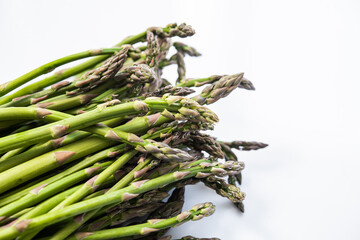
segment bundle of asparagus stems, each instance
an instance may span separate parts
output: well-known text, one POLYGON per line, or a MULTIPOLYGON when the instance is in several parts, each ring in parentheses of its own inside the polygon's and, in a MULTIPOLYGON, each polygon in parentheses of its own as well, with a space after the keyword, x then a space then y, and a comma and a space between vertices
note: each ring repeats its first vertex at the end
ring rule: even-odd
MULTIPOLYGON (((194 30, 187 24, 170 24, 163 28, 152 27, 137 35, 128 37, 114 47, 86 51, 64 57, 44 65, 12 81, 0 85, 0 239, 85 239, 171 239, 166 233, 168 229, 191 220, 198 220, 214 213, 214 205, 208 202, 199 204, 188 210, 183 211, 185 185, 201 182, 218 194, 229 199, 240 211, 244 211, 243 201, 245 195, 239 188, 244 163, 238 160, 232 149, 247 151, 259 149, 268 146, 262 143, 241 141, 223 142, 201 131, 211 130, 218 119, 217 115, 204 105, 209 105, 224 97, 237 88, 254 90, 252 83, 244 77, 242 73, 231 75, 216 75, 200 78, 185 78, 184 56, 200 56, 195 49, 180 42, 171 42, 172 37, 185 38, 194 34, 194 30), (33 79, 67 63, 89 57, 93 58, 77 65, 57 72, 31 84, 23 85, 33 79), (178 77, 174 85, 162 77, 162 70, 169 65, 177 65, 178 77), (169 58, 167 53, 172 47, 177 51, 169 58), (206 86, 198 95, 194 89, 200 86, 206 86), (64 80, 74 75, 73 81, 64 80)), ((199 239, 188 236, 182 240, 199 239)))

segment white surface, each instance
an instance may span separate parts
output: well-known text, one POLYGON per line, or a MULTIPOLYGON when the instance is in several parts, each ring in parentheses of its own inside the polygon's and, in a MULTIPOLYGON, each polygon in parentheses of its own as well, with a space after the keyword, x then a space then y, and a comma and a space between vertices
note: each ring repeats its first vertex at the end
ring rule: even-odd
MULTIPOLYGON (((143 1, 14 1, 0 1, 0 82, 10 80, 44 63, 66 55, 91 48, 111 46, 127 35, 137 33, 149 26, 162 26, 171 22, 187 22, 197 30, 197 35, 184 41, 196 47, 204 55, 198 59, 187 58, 188 77, 200 77, 215 74, 245 72, 246 77, 253 81, 258 91, 253 92, 238 91, 210 107, 222 118, 215 131, 215 135, 222 139, 258 140, 271 144, 266 150, 237 154, 246 164, 242 189, 248 194, 245 203, 246 212, 242 215, 225 199, 200 186, 188 188, 185 208, 202 201, 213 201, 217 206, 217 212, 211 217, 189 224, 185 224, 170 232, 177 237, 191 234, 201 237, 217 236, 224 240, 293 239, 360 239, 360 210, 359 137, 359 77, 360 53, 359 2, 350 0, 328 1, 312 0, 294 1, 143 1)), ((175 68, 171 68, 173 72, 167 71, 168 76, 176 77, 175 68)))

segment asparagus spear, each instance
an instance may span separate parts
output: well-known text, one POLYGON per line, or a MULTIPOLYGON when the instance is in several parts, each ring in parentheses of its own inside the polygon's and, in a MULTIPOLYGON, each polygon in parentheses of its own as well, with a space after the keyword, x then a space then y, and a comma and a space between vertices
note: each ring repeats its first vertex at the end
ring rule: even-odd
POLYGON ((0 85, 0 96, 2 96, 16 88, 33 79, 43 74, 51 72, 54 69, 60 66, 70 62, 78 60, 84 58, 100 55, 111 55, 123 48, 103 48, 101 49, 93 49, 86 51, 70 55, 53 61, 43 65, 17 78, 9 82, 4 83, 0 85))
POLYGON ((204 88, 202 92, 198 95, 193 98, 193 99, 201 104, 211 104, 215 102, 221 98, 225 97, 228 95, 235 89, 240 86, 243 76, 243 73, 227 76, 224 76, 216 82, 204 88))
POLYGON ((181 224, 191 220, 193 221, 198 220, 204 217, 209 216, 215 211, 215 206, 211 203, 204 203, 196 205, 189 210, 182 213, 174 217, 167 219, 151 219, 147 221, 147 223, 130 226, 92 232, 81 232, 77 233, 75 237, 70 238, 67 240, 78 240, 82 239, 86 240, 97 239, 117 238, 122 237, 137 235, 145 235, 154 232, 181 224))

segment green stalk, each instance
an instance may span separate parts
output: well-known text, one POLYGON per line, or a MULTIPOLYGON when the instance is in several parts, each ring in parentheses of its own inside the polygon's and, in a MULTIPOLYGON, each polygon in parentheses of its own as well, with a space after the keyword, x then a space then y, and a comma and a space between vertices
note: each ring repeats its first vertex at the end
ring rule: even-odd
MULTIPOLYGON (((34 107, 10 107, 8 108, 0 108, 0 121, 17 120, 21 119, 24 120, 34 119, 44 120, 48 122, 55 122, 63 119, 69 116, 66 114, 60 112, 54 111, 50 111, 42 108, 34 107)), ((19 147, 24 147, 20 145, 19 147)))
MULTIPOLYGON (((86 51, 70 55, 53 61, 43 65, 23 75, 22 76, 11 81, 0 85, 0 96, 4 96, 5 94, 35 78, 41 75, 48 73, 52 71, 56 68, 65 64, 81 59, 94 56, 101 55, 111 55, 116 52, 123 48, 104 48, 102 49, 93 49, 86 51)), ((36 85, 32 84, 32 87, 28 86, 27 88, 35 91, 44 87, 49 86, 47 85, 43 86, 40 80, 36 85)), ((2 100, 0 99, 0 105, 2 100)))
POLYGON ((223 76, 218 75, 214 75, 206 78, 188 79, 184 79, 179 82, 175 87, 198 87, 202 86, 206 84, 212 83, 220 79, 223 76))
POLYGON ((113 86, 115 84, 111 81, 109 81, 105 83, 88 92, 71 97, 65 95, 63 96, 59 96, 52 98, 48 99, 37 104, 38 106, 53 110, 62 111, 74 108, 83 105, 87 104, 90 102, 97 96, 113 86))
POLYGON ((146 235, 150 233, 158 231, 179 225, 191 220, 197 220, 201 219, 206 216, 210 216, 215 210, 215 206, 211 203, 205 203, 201 204, 196 205, 188 211, 186 211, 174 217, 166 219, 149 219, 146 223, 129 226, 110 229, 97 231, 93 232, 80 232, 69 238, 66 240, 94 240, 109 239, 118 238, 137 235, 146 235))
POLYGON ((0 105, 0 108, 13 107, 23 107, 38 103, 38 102, 43 101, 49 98, 50 97, 55 97, 60 96, 66 94, 66 92, 76 89, 76 86, 68 81, 64 81, 55 84, 50 87, 50 88, 30 94, 24 95, 20 97, 12 99, 11 101, 4 104, 0 105))

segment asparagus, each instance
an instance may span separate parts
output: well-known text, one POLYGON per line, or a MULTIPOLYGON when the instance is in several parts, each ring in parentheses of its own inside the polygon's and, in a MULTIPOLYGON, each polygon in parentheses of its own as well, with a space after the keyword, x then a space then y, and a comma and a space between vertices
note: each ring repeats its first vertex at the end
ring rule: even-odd
POLYGON ((268 146, 268 144, 263 143, 259 142, 251 141, 253 142, 245 141, 234 141, 230 142, 224 142, 222 143, 230 148, 234 148, 238 150, 245 151, 256 150, 264 148, 268 146))
MULTIPOLYGON (((203 105, 211 104, 226 96, 236 88, 255 90, 254 85, 240 73, 232 75, 214 75, 203 78, 186 78, 185 56, 201 56, 196 49, 180 42, 172 43, 171 38, 192 36, 195 32, 188 24, 169 24, 164 28, 152 27, 141 33, 127 38, 113 48, 85 52, 65 57, 44 65, 0 87, 0 225, 0 239, 28 240, 33 239, 99 239, 110 238, 133 239, 155 239, 170 240, 171 236, 163 236, 168 229, 191 218, 200 218, 204 212, 197 207, 174 218, 181 210, 184 200, 184 191, 186 186, 200 181, 220 195, 227 198, 243 212, 245 194, 236 186, 241 183, 244 164, 238 161, 233 148, 244 151, 255 150, 266 147, 264 143, 243 141, 223 142, 201 131, 212 130, 219 117, 203 105), (84 63, 58 72, 51 76, 6 95, 11 90, 49 70, 71 61, 92 55, 99 55, 84 63), (178 75, 174 85, 162 76, 163 68, 176 63, 178 75), (192 88, 207 85, 197 96, 185 97, 195 92, 192 88), (171 47, 176 52, 171 57, 167 57, 171 47), (170 197, 165 203, 164 199, 175 188, 170 197), (146 41, 146 45, 132 45, 146 41), (75 75, 72 81, 64 80, 75 75), (228 177, 227 183, 222 177, 228 177)), ((212 205, 208 204, 208 208, 204 205, 206 212, 212 212, 212 205)), ((186 236, 184 240, 197 238, 186 236)))
POLYGON ((233 185, 229 184, 228 184, 222 179, 212 176, 208 177, 202 180, 206 186, 213 189, 220 195, 227 198, 232 202, 234 203, 238 203, 243 201, 245 197, 244 193, 240 191, 240 189, 233 185))
POLYGON ((235 89, 239 86, 241 82, 243 77, 243 72, 238 74, 228 76, 224 76, 221 78, 216 82, 208 86, 198 95, 194 97, 194 101, 195 100, 201 104, 211 104, 228 95, 235 89))
POLYGON ((70 62, 89 57, 93 56, 102 55, 110 55, 122 49, 123 48, 104 48, 102 49, 93 49, 86 51, 70 55, 56 60, 48 63, 37 68, 9 82, 4 83, 0 85, 0 96, 2 96, 14 89, 31 80, 43 74, 51 72, 54 69, 60 66, 70 62))
POLYGON ((97 239, 116 238, 129 236, 136 235, 144 235, 181 224, 191 220, 193 221, 198 220, 204 217, 209 216, 213 213, 215 208, 212 203, 205 203, 196 205, 189 210, 182 213, 174 217, 167 219, 151 219, 146 222, 148 223, 141 224, 125 227, 111 229, 92 232, 80 232, 75 235, 77 236, 69 239, 79 240, 82 239, 86 240, 89 239, 97 239))
POLYGON ((79 231, 93 231, 100 230, 109 226, 119 225, 124 222, 133 218, 139 217, 140 213, 144 216, 158 209, 157 207, 161 207, 165 205, 159 201, 169 196, 168 193, 155 190, 146 193, 136 198, 122 204, 120 204, 110 209, 106 210, 106 215, 94 221, 83 226, 79 231))

